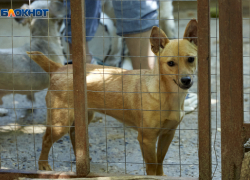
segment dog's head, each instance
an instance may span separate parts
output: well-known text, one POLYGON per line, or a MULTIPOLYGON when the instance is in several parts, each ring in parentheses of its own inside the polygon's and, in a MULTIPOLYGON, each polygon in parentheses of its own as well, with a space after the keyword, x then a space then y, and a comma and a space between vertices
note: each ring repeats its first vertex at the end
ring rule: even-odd
POLYGON ((176 84, 174 85, 184 90, 189 89, 193 84, 193 76, 196 70, 197 62, 197 20, 191 20, 188 24, 185 30, 184 35, 182 39, 169 40, 163 31, 157 27, 153 27, 152 30, 150 40, 151 45, 151 49, 156 56, 158 56, 158 64, 157 68, 159 68, 159 72, 161 75, 162 80, 166 78, 171 81, 170 82, 176 84))
POLYGON ((15 18, 16 22, 20 23, 20 24, 24 25, 28 24, 30 28, 33 35, 42 35, 46 36, 47 35, 43 33, 47 33, 49 28, 57 29, 58 32, 63 22, 63 18, 66 14, 66 9, 63 5, 63 3, 57 0, 47 1, 42 0, 38 0, 36 1, 35 1, 29 5, 28 4, 24 4, 19 8, 24 10, 29 9, 49 9, 49 17, 50 19, 48 21, 48 17, 37 17, 39 18, 33 17, 21 17, 15 18))

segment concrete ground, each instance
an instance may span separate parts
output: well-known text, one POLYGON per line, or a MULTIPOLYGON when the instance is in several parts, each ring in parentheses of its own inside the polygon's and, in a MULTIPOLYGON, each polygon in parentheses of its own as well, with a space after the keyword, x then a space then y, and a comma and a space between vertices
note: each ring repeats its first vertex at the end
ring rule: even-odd
MULTIPOLYGON (((8 116, 0 117, 0 143, 2 147, 1 156, 1 169, 10 169, 37 170, 37 162, 41 151, 42 137, 45 129, 46 111, 45 98, 46 90, 35 94, 36 101, 32 104, 26 100, 26 97, 21 95, 8 95, 3 98, 4 103, 0 108, 9 108, 8 116), (34 113, 26 114, 26 110, 32 106, 38 108, 34 113), (22 109, 11 109, 14 107, 22 109)), ((145 174, 145 170, 139 145, 137 141, 137 132, 125 127, 113 118, 105 115, 98 114, 89 127, 89 136, 91 163, 91 172, 123 173, 140 175, 145 174)), ((195 177, 199 177, 198 140, 198 115, 197 110, 185 116, 178 129, 172 142, 164 161, 164 173, 170 176, 195 177)), ((212 125, 212 158, 214 179, 221 179, 221 151, 220 120, 220 104, 219 53, 219 32, 218 19, 211 19, 211 81, 212 125)), ((75 171, 75 163, 70 162, 74 159, 74 155, 70 141, 69 136, 65 136, 54 144, 49 156, 49 162, 55 171, 75 171)), ((29 29, 18 24, 14 20, 8 19, 0 19, 0 48, 18 47, 29 41, 29 37, 21 37, 29 34, 29 29), (12 35, 17 35, 20 37, 14 37, 12 45, 12 35)), ((175 19, 180 19, 176 24, 176 33, 181 38, 189 19, 197 18, 196 9, 189 8, 180 8, 180 12, 177 12, 178 8, 175 4, 175 19)), ((249 110, 249 97, 250 83, 249 75, 250 70, 249 57, 244 57, 244 92, 246 93, 244 97, 245 121, 250 121, 249 110)), ((250 49, 249 40, 250 27, 249 20, 243 20, 244 48, 244 56, 249 56, 250 49)), ((197 77, 191 91, 197 93, 197 77)))

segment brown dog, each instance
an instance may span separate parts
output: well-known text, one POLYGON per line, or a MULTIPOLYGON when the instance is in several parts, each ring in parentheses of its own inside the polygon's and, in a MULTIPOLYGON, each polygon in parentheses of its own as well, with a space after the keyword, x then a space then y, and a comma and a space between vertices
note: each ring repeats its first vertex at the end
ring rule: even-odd
MULTIPOLYGON (((106 114, 113 117, 138 131, 138 139, 146 165, 146 170, 148 175, 164 175, 162 163, 175 133, 175 130, 183 118, 184 114, 183 104, 188 90, 193 84, 193 74, 195 73, 197 62, 197 20, 191 20, 187 26, 184 35, 184 39, 169 40, 163 31, 157 27, 153 27, 150 40, 153 52, 159 57, 153 70, 135 70, 127 71, 120 68, 87 64, 87 91, 89 114, 89 122, 93 119, 94 111, 106 114), (156 153, 156 144, 158 138, 158 147, 156 153), (124 109, 124 114, 120 112, 124 109)), ((50 60, 40 52, 31 52, 30 56, 36 62, 47 72, 56 72, 51 74, 50 87, 46 96, 47 112, 47 125, 52 127, 47 127, 43 140, 41 155, 39 161, 39 170, 51 170, 48 160, 48 154, 53 143, 69 132, 69 126, 74 123, 73 100, 73 70, 71 65, 63 66, 50 60)), ((74 149, 74 139, 71 135, 71 139, 74 149)), ((72 133, 75 130, 71 128, 72 133)))

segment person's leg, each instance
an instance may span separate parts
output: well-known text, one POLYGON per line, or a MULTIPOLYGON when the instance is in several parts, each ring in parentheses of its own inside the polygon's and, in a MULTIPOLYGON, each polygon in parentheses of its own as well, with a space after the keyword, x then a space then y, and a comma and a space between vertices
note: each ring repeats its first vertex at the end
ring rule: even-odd
POLYGON ((153 69, 155 60, 155 57, 152 51, 151 52, 151 47, 150 43, 149 38, 139 38, 142 37, 150 37, 151 30, 148 30, 148 31, 140 33, 124 35, 126 38, 125 40, 130 53, 133 67, 133 69, 153 69))
MULTIPOLYGON (((99 0, 85 0, 86 18, 86 40, 87 42, 91 40, 94 36, 98 26, 100 20, 101 6, 101 1, 99 0)), ((66 6, 67 10, 67 15, 65 21, 66 30, 65 31, 65 39, 69 44, 69 54, 71 54, 72 47, 71 30, 71 17, 70 0, 64 0, 64 5, 66 6)), ((88 46, 87 44, 86 49, 87 58, 86 61, 87 63, 91 63, 92 57, 91 52, 90 54, 88 46)), ((69 60, 72 60, 72 58, 73 57, 69 56, 69 60)))
POLYGON ((133 67, 135 69, 152 69, 154 64, 155 57, 151 50, 151 46, 149 40, 151 29, 154 26, 158 26, 157 12, 158 6, 157 1, 113 1, 113 4, 117 21, 117 34, 125 37, 126 43, 128 47, 132 61, 133 67))
POLYGON ((166 1, 160 1, 159 13, 160 27, 166 34, 168 38, 175 38, 176 34, 175 33, 175 23, 173 13, 173 9, 174 9, 172 4, 172 0, 168 0, 166 1))

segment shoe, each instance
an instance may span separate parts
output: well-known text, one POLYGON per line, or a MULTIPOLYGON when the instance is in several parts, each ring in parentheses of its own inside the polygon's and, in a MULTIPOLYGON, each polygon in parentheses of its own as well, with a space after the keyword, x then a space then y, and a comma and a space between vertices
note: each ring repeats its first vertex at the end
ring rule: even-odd
POLYGON ((197 98, 197 94, 195 93, 188 93, 185 99, 184 104, 184 110, 186 113, 190 113, 194 111, 197 107, 198 102, 197 98))

